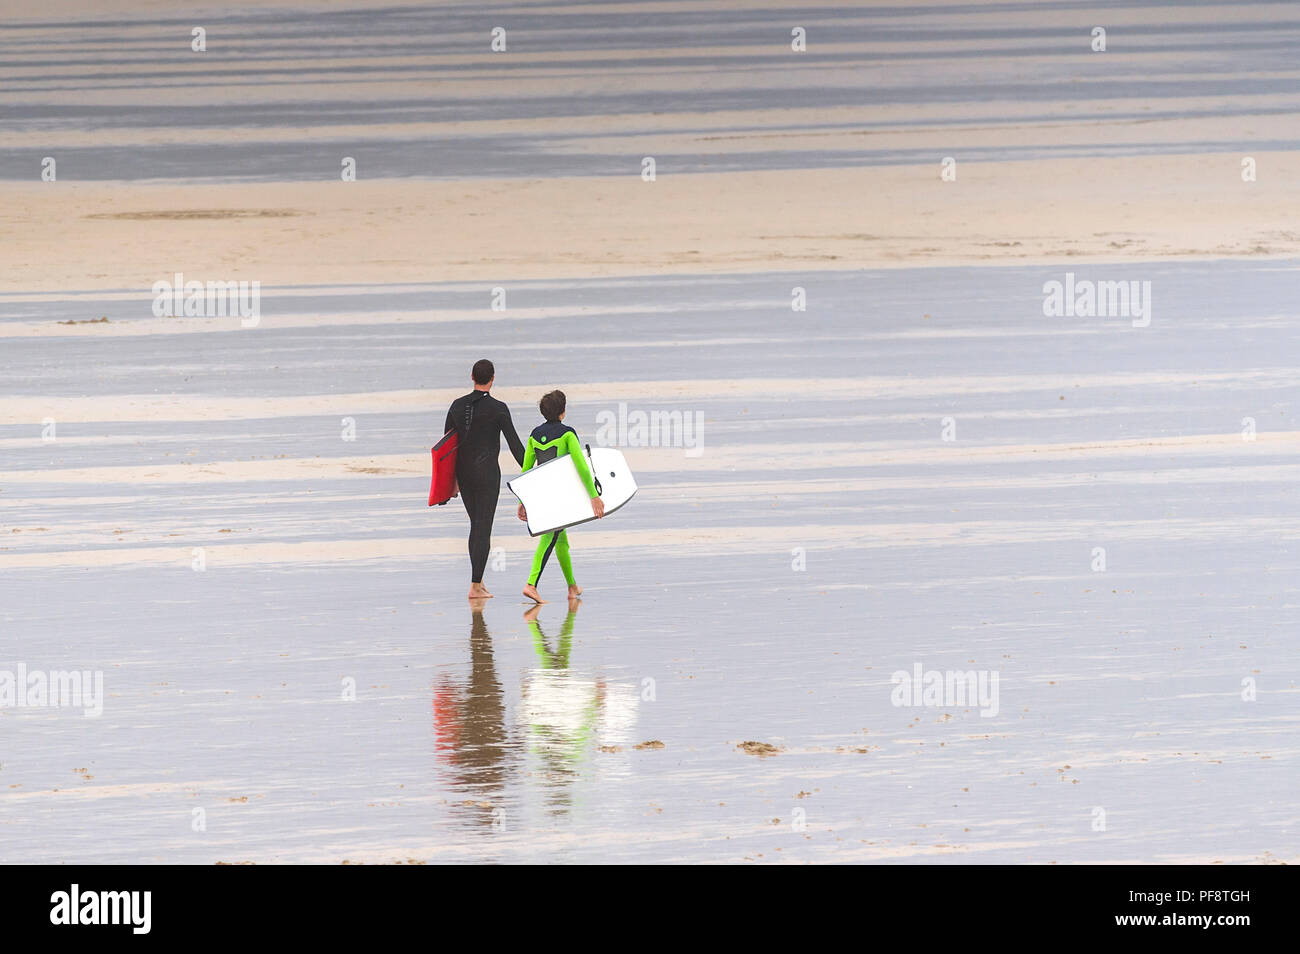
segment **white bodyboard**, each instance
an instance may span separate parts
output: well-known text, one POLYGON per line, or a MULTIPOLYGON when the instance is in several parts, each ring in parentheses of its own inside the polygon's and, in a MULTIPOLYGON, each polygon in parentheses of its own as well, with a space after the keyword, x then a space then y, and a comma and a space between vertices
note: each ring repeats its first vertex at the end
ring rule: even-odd
MULTIPOLYGON (((529 534, 535 536, 598 519, 592 514, 590 498, 571 457, 567 455, 535 467, 507 482, 507 486, 525 506, 529 534)), ((593 477, 598 483, 607 516, 620 508, 632 498, 637 490, 636 482, 621 452, 611 448, 596 448, 591 450, 587 462, 593 477)))

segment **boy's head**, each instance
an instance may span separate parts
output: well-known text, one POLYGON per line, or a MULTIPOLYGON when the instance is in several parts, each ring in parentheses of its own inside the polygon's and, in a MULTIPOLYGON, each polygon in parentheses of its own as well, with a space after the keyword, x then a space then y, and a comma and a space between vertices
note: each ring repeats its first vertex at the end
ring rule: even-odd
POLYGON ((494 364, 489 360, 485 358, 479 360, 474 364, 471 372, 473 381, 476 385, 483 386, 490 384, 494 379, 494 364))
POLYGON ((566 396, 561 390, 554 390, 543 395, 539 402, 539 410, 546 421, 559 421, 564 415, 566 408, 566 396))

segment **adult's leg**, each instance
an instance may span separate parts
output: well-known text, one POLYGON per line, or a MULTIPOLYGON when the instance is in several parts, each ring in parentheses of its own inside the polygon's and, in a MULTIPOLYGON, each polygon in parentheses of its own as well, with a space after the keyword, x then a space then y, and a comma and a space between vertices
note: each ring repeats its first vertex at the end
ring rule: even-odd
POLYGON ((492 527, 499 494, 499 482, 493 484, 472 486, 461 485, 461 495, 470 519, 470 529, 468 542, 473 584, 481 583, 490 549, 492 527))
POLYGON ((477 499, 474 486, 462 483, 458 476, 457 481, 460 486, 460 498, 470 521, 470 531, 468 549, 472 560, 475 520, 475 503, 477 499))

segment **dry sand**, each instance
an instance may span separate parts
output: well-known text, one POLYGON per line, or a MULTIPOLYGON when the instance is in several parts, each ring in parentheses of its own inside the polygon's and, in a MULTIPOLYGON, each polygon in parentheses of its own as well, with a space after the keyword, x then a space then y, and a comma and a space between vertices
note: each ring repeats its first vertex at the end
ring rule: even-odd
POLYGON ((531 278, 941 265, 1296 256, 1300 250, 1300 155, 1285 153, 1260 156, 1262 182, 1242 183, 1238 154, 960 164, 957 182, 940 182, 938 166, 675 175, 665 170, 654 183, 643 182, 634 169, 623 179, 164 185, 77 183, 0 186, 0 240, 4 256, 0 290, 138 288, 145 297, 153 283, 176 271, 277 285, 343 282, 500 281, 531 278))

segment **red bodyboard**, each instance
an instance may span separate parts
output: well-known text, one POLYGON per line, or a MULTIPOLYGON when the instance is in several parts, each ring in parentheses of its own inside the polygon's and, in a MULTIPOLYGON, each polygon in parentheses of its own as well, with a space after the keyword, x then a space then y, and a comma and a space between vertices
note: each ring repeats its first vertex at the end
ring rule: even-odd
POLYGON ((428 506, 442 505, 448 502, 458 491, 455 474, 458 446, 458 433, 453 429, 446 434, 432 449, 432 475, 428 506))

